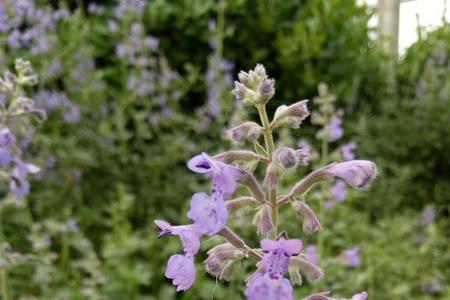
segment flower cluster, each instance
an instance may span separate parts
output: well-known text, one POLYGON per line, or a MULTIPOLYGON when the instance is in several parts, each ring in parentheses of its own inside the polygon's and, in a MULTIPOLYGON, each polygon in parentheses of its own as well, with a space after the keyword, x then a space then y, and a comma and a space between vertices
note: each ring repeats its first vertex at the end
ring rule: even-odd
MULTIPOLYGON (((317 255, 314 246, 310 245, 302 251, 303 241, 298 238, 289 238, 286 232, 279 232, 280 221, 278 217, 278 210, 288 203, 303 217, 303 230, 306 235, 311 235, 321 229, 320 221, 306 201, 307 193, 315 184, 335 179, 358 190, 366 189, 376 176, 377 170, 374 162, 363 160, 350 160, 340 163, 332 163, 318 168, 300 180, 284 194, 279 194, 281 175, 285 172, 308 164, 310 156, 308 147, 294 149, 274 143, 273 132, 279 128, 298 128, 309 113, 306 100, 302 100, 290 105, 283 105, 278 108, 270 122, 266 110, 266 103, 275 95, 275 81, 267 76, 265 68, 258 64, 255 69, 248 72, 240 72, 232 93, 246 105, 257 108, 261 123, 248 121, 228 130, 227 137, 237 144, 252 143, 255 151, 243 150, 231 150, 213 156, 203 153, 191 159, 188 163, 188 168, 195 172, 204 174, 210 177, 212 181, 211 195, 199 192, 192 197, 190 209, 187 216, 194 222, 188 225, 173 226, 163 220, 155 220, 156 225, 161 229, 160 236, 176 235, 180 237, 184 250, 182 254, 172 255, 167 264, 166 277, 171 278, 178 291, 185 291, 194 283, 196 271, 194 264, 194 257, 200 249, 200 236, 221 235, 226 241, 208 251, 208 257, 204 262, 207 272, 219 279, 228 280, 232 277, 236 264, 246 257, 256 260, 256 271, 249 277, 245 291, 246 299, 285 300, 295 299, 293 285, 302 285, 302 275, 312 284, 324 277, 324 271, 316 265, 317 255), (228 219, 238 211, 250 207, 252 208, 257 233, 261 236, 260 248, 252 248, 227 225, 228 219), (234 194, 238 184, 245 186, 249 190, 249 195, 226 200, 234 194), (266 171, 261 185, 254 174, 259 165, 266 171), (261 136, 264 140, 264 146, 259 141, 261 136)), ((325 136, 327 141, 336 140, 343 132, 339 130, 340 122, 332 119, 320 135, 325 136)), ((304 300, 332 300, 328 293, 318 293, 305 298, 304 300)), ((363 292, 353 296, 351 300, 363 300, 367 298, 367 293, 363 292)), ((354 252, 347 255, 349 263, 355 264, 354 252)), ((347 158, 352 150, 347 148, 347 158)))
MULTIPOLYGON (((37 76, 35 75, 29 62, 18 59, 15 63, 16 74, 6 71, 0 81, 0 95, 4 96, 0 106, 0 166, 2 167, 1 174, 3 178, 7 178, 9 182, 9 193, 15 197, 22 198, 26 196, 30 190, 30 185, 28 181, 28 174, 32 173, 36 173, 41 169, 33 164, 25 162, 23 159, 20 145, 25 134, 31 132, 27 127, 28 121, 26 117, 33 116, 40 120, 44 120, 46 115, 44 110, 36 108, 33 100, 24 93, 24 88, 28 86, 34 86, 37 82, 37 76)), ((30 139, 26 135, 25 139, 30 139)))

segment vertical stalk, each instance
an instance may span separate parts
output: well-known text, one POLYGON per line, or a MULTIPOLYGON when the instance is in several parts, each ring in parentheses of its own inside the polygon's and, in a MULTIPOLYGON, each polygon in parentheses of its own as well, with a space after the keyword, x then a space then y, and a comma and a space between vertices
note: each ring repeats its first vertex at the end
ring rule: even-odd
MULTIPOLYGON (((1 290, 2 300, 11 300, 11 299, 9 291, 8 273, 6 269, 4 269, 0 271, 0 286, 1 290)), ((0 255, 3 256, 4 254, 3 248, 3 244, 5 241, 5 237, 3 229, 3 225, 2 216, 3 211, 1 209, 0 212, 0 255)))
MULTIPOLYGON (((273 137, 266 109, 265 104, 257 105, 257 109, 260 117, 263 130, 263 134, 265 142, 266 149, 268 156, 269 162, 272 162, 272 157, 274 150, 274 144, 273 137)), ((276 186, 273 188, 269 186, 268 189, 268 199, 271 204, 272 208, 272 220, 274 224, 275 228, 273 232, 273 238, 277 237, 278 215, 277 192, 277 188, 276 186)))
MULTIPOLYGON (((323 166, 327 164, 328 160, 328 143, 325 138, 323 138, 321 148, 321 165, 323 166)), ((319 203, 319 220, 323 220, 324 209, 325 201, 324 195, 326 192, 326 187, 323 183, 321 186, 321 195, 319 203)), ((323 232, 318 232, 318 249, 319 257, 323 257, 324 245, 324 236, 323 232)))

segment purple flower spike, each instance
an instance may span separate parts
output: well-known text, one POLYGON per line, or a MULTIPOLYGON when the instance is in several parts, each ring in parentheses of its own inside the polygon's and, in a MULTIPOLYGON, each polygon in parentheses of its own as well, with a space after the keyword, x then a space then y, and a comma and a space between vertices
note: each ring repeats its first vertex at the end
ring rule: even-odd
POLYGON ((193 220, 197 228, 203 233, 210 236, 215 234, 225 227, 228 217, 228 212, 225 204, 222 199, 212 198, 205 193, 195 193, 191 200, 191 207, 189 211, 187 216, 192 220, 193 220))
POLYGON ((167 278, 172 279, 172 283, 177 287, 177 291, 184 291, 190 288, 194 282, 196 278, 196 271, 194 263, 192 257, 185 256, 180 254, 176 254, 171 256, 168 261, 166 270, 165 275, 167 278))
POLYGON ((247 289, 245 290, 245 294, 248 300, 293 300, 293 289, 291 284, 288 279, 274 280, 266 275, 258 275, 249 281, 247 289))
POLYGON ((346 144, 345 144, 341 147, 342 155, 343 160, 346 161, 354 160, 355 158, 355 153, 357 146, 355 142, 352 141, 346 144))
POLYGON ((363 292, 356 294, 350 299, 353 300, 363 300, 367 299, 368 295, 368 293, 364 291, 363 292))
POLYGON ((365 160, 353 160, 351 161, 345 162, 333 165, 327 170, 332 176, 338 177, 345 181, 349 185, 357 189, 366 189, 377 175, 377 170, 376 166, 373 162, 365 160))
POLYGON ((198 251, 200 247, 200 242, 199 238, 201 234, 197 227, 194 225, 172 226, 167 222, 162 220, 155 220, 154 222, 161 230, 159 237, 162 237, 168 235, 178 235, 182 242, 185 254, 189 256, 195 255, 198 251))
POLYGON ((192 158, 188 163, 188 168, 193 171, 199 173, 207 174, 212 176, 212 192, 215 196, 216 194, 223 195, 224 198, 227 198, 233 194, 236 189, 237 185, 236 181, 245 174, 237 168, 227 164, 212 159, 207 153, 203 153, 192 158))

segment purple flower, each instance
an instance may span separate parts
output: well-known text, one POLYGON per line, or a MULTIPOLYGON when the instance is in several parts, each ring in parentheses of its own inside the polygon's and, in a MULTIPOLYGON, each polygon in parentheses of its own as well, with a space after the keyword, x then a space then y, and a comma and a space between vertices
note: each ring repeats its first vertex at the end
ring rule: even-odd
POLYGON ((298 255, 302 246, 301 240, 296 239, 288 240, 281 238, 278 240, 273 240, 265 239, 261 240, 261 246, 265 254, 262 259, 261 268, 255 276, 249 281, 245 294, 249 300, 293 300, 293 289, 291 283, 283 277, 288 271, 290 259, 291 256, 298 255))
POLYGON ((76 218, 73 217, 69 219, 68 224, 68 229, 72 232, 77 233, 79 232, 79 228, 76 218))
POLYGON ((343 136, 344 132, 342 128, 342 118, 339 116, 334 116, 331 120, 329 124, 327 126, 327 135, 328 133, 327 140, 328 142, 332 142, 337 140, 341 138, 343 136))
POLYGON ((195 193, 191 200, 191 207, 189 211, 187 216, 201 229, 202 233, 210 236, 215 234, 225 227, 228 217, 228 212, 223 199, 208 196, 206 193, 195 193))
POLYGON ((12 133, 9 128, 2 128, 4 129, 0 129, 0 148, 8 147, 12 145, 14 141, 14 137, 12 133))
POLYGON ((20 198, 22 198, 29 194, 30 189, 30 185, 27 179, 28 173, 36 173, 40 171, 40 168, 35 165, 26 163, 20 161, 16 163, 12 173, 10 181, 10 193, 20 198))
POLYGON ((203 153, 192 158, 188 163, 188 168, 193 171, 199 173, 201 173, 212 176, 212 192, 214 196, 219 196, 221 195, 225 198, 227 198, 233 194, 237 187, 237 180, 245 174, 237 168, 227 164, 212 159, 207 153, 203 153))
POLYGON ((334 200, 338 202, 343 202, 346 198, 346 183, 342 180, 337 180, 333 187, 332 186, 331 192, 334 200))
POLYGON ((6 148, 0 147, 0 167, 4 167, 10 164, 12 160, 12 155, 10 150, 6 148))
POLYGON ((245 292, 248 300, 294 300, 293 292, 293 288, 289 280, 284 278, 277 280, 273 280, 267 275, 258 275, 253 278, 248 282, 248 286, 245 292))
POLYGON ((13 49, 17 49, 21 47, 21 34, 19 30, 15 29, 10 33, 10 34, 8 38, 8 46, 13 49))
POLYGON ((166 270, 165 275, 167 278, 172 279, 172 283, 177 287, 177 291, 184 291, 190 288, 194 282, 196 278, 196 271, 193 259, 194 258, 179 254, 171 256, 168 261, 166 270))
POLYGON ((327 172, 332 176, 338 177, 354 188, 359 189, 366 189, 377 175, 377 170, 376 166, 373 162, 365 160, 353 160, 351 161, 345 162, 332 165, 328 168, 327 172))
POLYGON ((359 252, 360 254, 360 248, 358 247, 353 247, 349 249, 348 249, 343 252, 343 256, 349 268, 354 268, 359 266, 361 262, 359 252))
POLYGON ((302 245, 302 241, 297 239, 287 240, 283 238, 277 240, 273 240, 265 239, 261 240, 261 246, 265 254, 262 261, 262 266, 265 272, 267 272, 272 279, 279 279, 288 271, 289 261, 291 256, 298 255, 301 249, 302 245))
POLYGON ((189 225, 175 226, 170 225, 168 222, 161 220, 155 220, 154 222, 161 230, 159 237, 162 237, 168 235, 178 235, 181 239, 185 254, 187 255, 194 256, 198 251, 200 247, 200 241, 199 239, 201 235, 200 228, 193 224, 189 225))
POLYGON ((344 144, 341 148, 343 160, 346 161, 354 160, 355 158, 355 152, 357 148, 357 146, 355 142, 351 141, 351 142, 344 144))

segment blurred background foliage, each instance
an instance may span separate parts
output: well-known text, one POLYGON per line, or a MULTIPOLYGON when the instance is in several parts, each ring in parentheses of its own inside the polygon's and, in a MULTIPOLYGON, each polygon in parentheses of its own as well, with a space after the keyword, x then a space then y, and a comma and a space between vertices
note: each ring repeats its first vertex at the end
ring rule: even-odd
MULTIPOLYGON (((214 153, 231 145, 222 140, 223 130, 242 112, 229 93, 231 84, 238 71, 253 68, 256 63, 263 63, 276 80, 277 97, 270 104, 271 113, 278 105, 292 103, 300 97, 311 99, 317 94, 317 83, 326 82, 337 97, 338 106, 345 111, 345 138, 358 143, 357 157, 374 160, 380 168, 380 175, 371 190, 365 193, 350 193, 349 200, 324 215, 325 259, 318 262, 326 271, 326 280, 317 286, 299 288, 297 298, 322 289, 346 296, 357 290, 369 290, 370 299, 450 299, 450 249, 448 236, 450 203, 450 74, 450 28, 448 24, 420 38, 391 69, 392 59, 380 50, 367 23, 373 12, 355 1, 324 0, 308 1, 256 0, 202 1, 192 0, 172 1, 166 0, 140 1, 35 1, 35 7, 19 26, 22 36, 17 43, 10 27, 0 31, 0 67, 9 68, 18 56, 30 60, 40 77, 40 84, 33 92, 36 100, 49 114, 48 120, 37 129, 26 153, 45 168, 43 174, 34 180, 29 198, 34 225, 30 235, 25 235, 24 212, 10 207, 2 215, 8 242, 15 251, 28 253, 32 243, 34 256, 11 270, 13 299, 208 299, 243 298, 243 281, 251 272, 250 265, 243 265, 241 275, 228 283, 218 283, 199 269, 197 282, 190 291, 178 295, 163 274, 167 257, 181 247, 175 239, 157 240, 152 220, 156 217, 183 224, 190 196, 206 184, 187 170, 185 164, 190 157, 202 151, 214 153), (360 245, 363 264, 351 270, 338 258, 342 250, 351 245, 360 245), (421 227, 419 220, 426 205, 433 205, 437 212, 431 223, 421 227), (25 34, 29 28, 37 28, 29 38, 25 34)), ((294 141, 306 136, 312 142, 315 128, 308 121, 302 130, 289 137, 294 141)), ((293 233, 301 226, 294 215, 287 213, 283 221, 293 233)), ((218 241, 214 238, 201 245, 205 250, 218 241)), ((243 232, 249 237, 257 244, 253 233, 243 232)))

